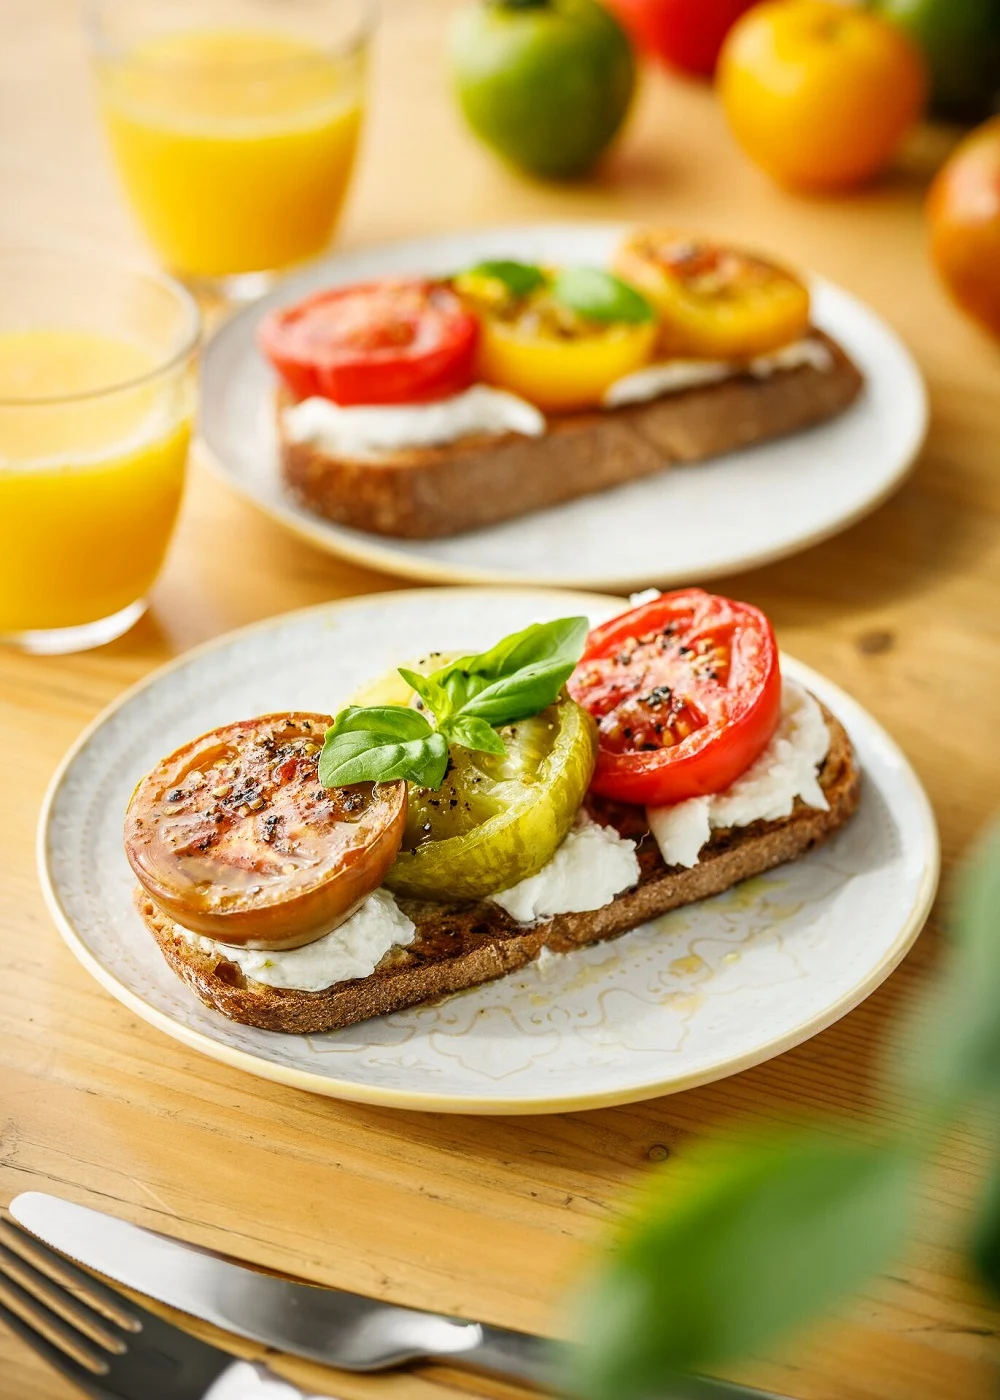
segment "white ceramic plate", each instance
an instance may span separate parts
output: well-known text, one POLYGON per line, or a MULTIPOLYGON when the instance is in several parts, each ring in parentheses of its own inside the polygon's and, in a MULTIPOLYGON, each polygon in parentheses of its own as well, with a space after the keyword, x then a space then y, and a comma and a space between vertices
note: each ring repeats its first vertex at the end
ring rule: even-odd
POLYGON ((243 1027, 204 1007, 171 971, 131 905, 132 878, 120 843, 123 812, 137 779, 163 755, 200 732, 238 717, 285 709, 333 711, 364 681, 423 650, 477 650, 531 621, 586 611, 595 623, 621 610, 622 602, 600 596, 523 590, 429 589, 370 596, 282 616, 214 641, 151 676, 102 715, 80 740, 53 781, 39 824, 39 866, 48 905, 72 950, 105 987, 140 1016, 186 1044, 256 1075, 332 1096, 424 1110, 482 1113, 543 1112, 638 1100, 703 1083, 760 1062, 806 1039, 851 1009, 891 972, 922 928, 937 884, 938 848, 933 817, 920 784, 898 748, 868 714, 827 680, 787 658, 783 665, 836 711, 851 733, 864 773, 863 803, 851 824, 812 855, 701 905, 678 911, 610 943, 548 960, 485 987, 333 1033, 299 1038, 243 1027))
POLYGON ((857 404, 829 424, 700 465, 672 469, 645 480, 449 539, 422 541, 393 540, 335 525, 305 510, 284 492, 279 476, 273 412, 273 375, 255 346, 255 328, 264 313, 320 287, 394 274, 445 274, 491 256, 605 265, 626 227, 622 225, 576 223, 483 230, 396 244, 334 257, 284 282, 261 301, 233 316, 207 345, 202 372, 201 434, 207 457, 231 485, 278 520, 325 549, 377 569, 423 581, 542 584, 622 591, 654 584, 700 581, 769 561, 807 547, 859 519, 895 489, 914 460, 927 430, 927 399, 919 370, 898 337, 878 316, 841 289, 818 278, 814 283, 815 320, 847 349, 866 377, 866 387, 857 404))

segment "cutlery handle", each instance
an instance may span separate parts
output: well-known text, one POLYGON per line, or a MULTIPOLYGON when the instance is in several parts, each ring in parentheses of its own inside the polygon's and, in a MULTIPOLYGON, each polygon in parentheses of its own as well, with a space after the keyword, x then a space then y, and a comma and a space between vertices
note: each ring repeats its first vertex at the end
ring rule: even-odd
POLYGON ((551 1389, 554 1384, 555 1369, 554 1358, 555 1347, 551 1341, 532 1335, 480 1323, 481 1341, 474 1347, 462 1353, 440 1358, 448 1364, 476 1369, 507 1378, 521 1381, 539 1389, 551 1389))

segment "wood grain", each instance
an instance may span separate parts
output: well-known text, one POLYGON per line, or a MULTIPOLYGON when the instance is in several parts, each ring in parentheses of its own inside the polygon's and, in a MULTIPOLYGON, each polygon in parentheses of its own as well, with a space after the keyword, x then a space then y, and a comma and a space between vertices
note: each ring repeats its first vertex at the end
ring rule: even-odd
MULTIPOLYGON (((520 1121, 409 1115, 325 1101, 254 1080, 197 1057, 138 1021, 94 984, 64 948, 44 912, 33 869, 33 826, 44 787, 64 749, 106 702, 172 654, 233 626, 295 606, 395 585, 312 550, 232 496, 194 463, 177 538, 148 616, 126 639, 86 656, 48 660, 0 654, 0 1021, 0 1201, 30 1187, 49 1189, 277 1269, 395 1299, 533 1329, 560 1327, 559 1297, 649 1161, 684 1153, 689 1142, 807 1111, 881 1118, 913 1107, 877 1096, 872 1071, 901 1011, 931 974, 939 940, 933 926, 890 982, 838 1026, 770 1064, 709 1088, 630 1108, 520 1121)), ((545 188, 503 171, 462 130, 445 87, 444 0, 385 0, 363 164, 341 237, 345 246, 447 228, 579 215, 655 219, 757 242, 843 283, 885 315, 912 345, 930 381, 934 418, 930 442, 912 478, 886 506, 839 538, 783 563, 721 584, 769 610, 785 647, 853 692, 898 738, 927 785, 940 821, 948 870, 996 808, 1000 779, 996 697, 1000 683, 999 353, 951 309, 928 268, 919 206, 939 137, 917 143, 900 170, 878 188, 836 201, 798 199, 777 191, 734 150, 710 93, 651 73, 623 142, 594 182, 545 188)), ((985 1156, 985 1134, 951 1143, 928 1192, 911 1253, 833 1322, 743 1373, 804 1400, 965 1400, 995 1391, 1000 1354, 999 1317, 975 1292, 953 1247, 985 1156)), ((72 0, 6 0, 0 11, 0 241, 83 241, 142 256, 101 144, 72 0)), ((434 1400, 457 1394, 512 1396, 515 1391, 441 1371, 355 1379, 288 1365, 288 1373, 346 1397, 434 1400)), ((21 1400, 63 1400, 73 1392, 0 1332, 0 1395, 21 1400)))

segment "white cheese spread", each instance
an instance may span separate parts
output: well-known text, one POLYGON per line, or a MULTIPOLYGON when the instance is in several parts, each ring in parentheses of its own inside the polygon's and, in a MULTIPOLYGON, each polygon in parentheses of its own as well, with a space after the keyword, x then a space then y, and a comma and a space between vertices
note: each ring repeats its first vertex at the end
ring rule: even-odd
POLYGON ((646 811, 650 826, 666 865, 692 867, 698 863, 701 849, 710 838, 712 829, 746 826, 757 820, 774 820, 790 816, 797 797, 811 807, 828 810, 828 803, 816 773, 828 754, 830 740, 829 731, 818 702, 801 685, 787 679, 783 682, 781 715, 774 735, 753 764, 725 791, 646 811))
POLYGON ((715 383, 746 373, 758 378, 766 378, 777 372, 808 365, 825 372, 832 368, 833 358, 827 346, 817 339, 803 338, 770 353, 742 363, 722 360, 675 359, 649 365, 614 382, 605 393, 603 403, 606 408, 615 408, 634 403, 645 402, 668 394, 715 383))
POLYGON ((612 828, 602 826, 581 815, 551 859, 542 870, 511 888, 488 897, 519 922, 527 923, 558 914, 596 910, 610 903, 616 895, 638 883, 640 874, 635 842, 623 838, 612 828))
POLYGON ((475 434, 498 435, 510 432, 531 437, 543 436, 547 425, 544 416, 535 406, 516 395, 478 383, 458 395, 429 403, 392 405, 365 405, 344 407, 322 397, 311 397, 283 411, 283 426, 290 441, 311 443, 332 455, 360 460, 371 459, 398 450, 444 445, 475 434))
POLYGON ((777 372, 808 366, 825 373, 832 369, 834 362, 833 356, 828 346, 818 339, 804 338, 764 355, 751 359, 747 367, 751 375, 758 378, 766 378, 777 372))
POLYGON ((175 925, 177 931, 201 952, 220 955, 238 965, 248 979, 272 987, 310 991, 324 990, 338 983, 369 976, 392 947, 409 945, 415 937, 415 926, 398 907, 391 893, 380 888, 368 897, 346 921, 319 939, 301 947, 279 951, 254 950, 220 943, 175 925))

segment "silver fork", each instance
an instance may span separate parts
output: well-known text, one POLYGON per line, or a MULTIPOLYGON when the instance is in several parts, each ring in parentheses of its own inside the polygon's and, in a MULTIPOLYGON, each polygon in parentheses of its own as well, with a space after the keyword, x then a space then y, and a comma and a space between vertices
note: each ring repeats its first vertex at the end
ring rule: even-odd
POLYGON ((277 1378, 262 1365, 241 1361, 129 1302, 5 1219, 0 1226, 0 1320, 62 1375, 96 1400, 310 1400, 300 1390, 277 1378))

